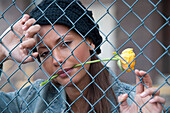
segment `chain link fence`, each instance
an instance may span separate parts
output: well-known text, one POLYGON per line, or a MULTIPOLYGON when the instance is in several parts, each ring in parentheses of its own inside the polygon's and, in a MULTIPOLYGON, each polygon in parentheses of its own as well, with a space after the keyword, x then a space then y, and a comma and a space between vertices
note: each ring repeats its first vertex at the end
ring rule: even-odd
MULTIPOLYGON (((1 96, 0 99, 6 106, 1 113, 11 112, 15 112, 15 110, 11 110, 12 106, 18 106, 11 103, 17 101, 22 101, 21 105, 17 105, 24 110, 21 112, 34 112, 30 109, 34 106, 38 107, 42 105, 33 105, 38 98, 45 104, 38 109, 43 109, 47 112, 50 112, 51 106, 53 106, 57 99, 62 99, 58 102, 62 102, 66 104, 67 108, 64 112, 73 112, 70 107, 82 96, 91 108, 88 112, 94 112, 94 106, 104 98, 109 101, 114 108, 119 108, 120 104, 115 104, 105 95, 109 88, 117 84, 117 82, 113 82, 105 91, 95 82, 95 78, 104 70, 108 70, 115 80, 122 81, 119 85, 125 82, 129 84, 134 86, 127 92, 126 88, 120 87, 123 93, 128 93, 130 103, 134 102, 139 107, 140 111, 147 104, 149 100, 141 106, 136 103, 132 94, 134 93, 137 86, 135 83, 135 73, 134 71, 127 73, 118 69, 117 63, 110 59, 114 57, 112 53, 116 51, 117 53, 121 53, 121 51, 128 47, 134 48, 136 54, 135 61, 136 59, 136 64, 135 68, 138 69, 144 70, 149 73, 153 82, 153 87, 155 87, 162 92, 159 94, 167 100, 165 105, 162 104, 165 113, 169 113, 170 109, 170 40, 170 36, 169 32, 170 28, 170 19, 169 14, 170 1, 166 0, 87 0, 79 0, 84 4, 88 10, 92 10, 95 21, 95 24, 99 24, 99 32, 103 39, 102 43, 100 45, 102 53, 98 55, 100 60, 105 58, 109 58, 110 60, 105 62, 102 62, 104 66, 100 71, 95 77, 91 76, 92 80, 82 92, 76 85, 74 85, 81 93, 81 94, 76 100, 69 104, 68 101, 65 97, 64 89, 68 84, 62 88, 57 88, 53 85, 55 87, 55 91, 52 92, 58 94, 49 101, 45 101, 52 95, 42 95, 42 91, 48 91, 45 86, 42 86, 40 90, 36 84, 39 84, 43 81, 36 79, 50 79, 49 75, 45 71, 42 67, 44 62, 40 62, 34 58, 34 62, 24 64, 22 63, 18 63, 13 57, 13 61, 5 61, 11 54, 12 51, 9 51, 10 55, 3 59, 0 63, 1 65, 3 62, 3 68, 1 71, 0 90, 3 95, 7 94, 11 95, 13 94, 8 92, 14 92, 15 96, 6 99, 1 96), (102 91, 103 95, 94 103, 90 103, 88 99, 82 94, 88 87, 91 83, 95 83, 98 89, 102 91), (21 93, 25 91, 30 85, 36 93, 37 96, 28 100, 29 94, 22 96, 21 93), (62 94, 62 98, 57 98, 61 96, 62 94), (19 96, 19 100, 17 100, 19 96), (110 69, 106 68, 109 67, 110 69)), ((38 0, 0 0, 0 35, 10 26, 12 26, 21 19, 24 14, 29 12, 41 2, 38 0)), ((29 50, 30 54, 38 45, 38 43, 33 49, 29 50)), ((70 56, 74 56, 73 54, 74 50, 72 50, 70 56)), ((146 87, 147 87, 142 81, 140 82, 146 87)), ((9 49, 1 43, 7 50, 9 49)), ((52 52, 49 53, 54 57, 52 52)), ((1 37, 1 41, 5 37, 1 37)), ((16 47, 21 43, 20 41, 16 47)), ((77 32, 82 35, 78 30, 77 32)), ((84 69, 83 65, 81 69, 84 69)), ((62 62, 61 65, 61 70, 62 68, 62 62)), ((84 66, 83 62, 79 62, 83 64, 84 66)), ((86 70, 87 74, 89 72, 86 70)), ((71 81, 73 79, 70 77, 71 81)), ((80 60, 76 58, 78 61, 80 60)))

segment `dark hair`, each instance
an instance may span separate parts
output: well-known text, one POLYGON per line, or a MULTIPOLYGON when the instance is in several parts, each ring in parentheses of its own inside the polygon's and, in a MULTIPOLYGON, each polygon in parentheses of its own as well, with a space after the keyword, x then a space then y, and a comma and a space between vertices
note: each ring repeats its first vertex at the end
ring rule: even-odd
MULTIPOLYGON (((97 102, 94 106, 94 108, 95 112, 100 113, 110 113, 111 108, 111 104, 106 98, 106 97, 112 101, 112 102, 114 101, 115 106, 118 105, 116 97, 112 88, 112 86, 109 90, 108 88, 109 88, 111 84, 110 78, 109 80, 110 75, 108 71, 101 63, 102 62, 97 62, 99 63, 94 63, 90 65, 90 69, 89 71, 92 76, 95 77, 94 82, 89 86, 90 88, 88 90, 87 99, 92 103, 90 104, 95 104, 93 103, 97 102), (108 90, 105 92, 105 96, 103 98, 104 93, 98 88, 100 87, 104 92, 107 88, 108 90), (99 99, 102 98, 99 102, 98 99, 99 99), (114 99, 111 99, 112 98, 114 99)), ((97 59, 96 55, 93 55, 91 59, 92 60, 97 60, 98 58, 97 59)), ((88 110, 90 110, 91 109, 89 105, 88 110)), ((119 109, 114 109, 117 110, 119 109)))
POLYGON ((89 37, 91 38, 96 48, 96 53, 98 54, 101 52, 100 47, 99 47, 102 41, 102 38, 100 34, 99 33, 99 27, 97 23, 95 23, 92 12, 85 8, 79 0, 43 0, 38 6, 33 9, 30 13, 31 18, 33 18, 37 20, 36 23, 40 25, 51 25, 60 24, 65 25, 70 28, 74 30, 78 33, 84 38, 89 37))

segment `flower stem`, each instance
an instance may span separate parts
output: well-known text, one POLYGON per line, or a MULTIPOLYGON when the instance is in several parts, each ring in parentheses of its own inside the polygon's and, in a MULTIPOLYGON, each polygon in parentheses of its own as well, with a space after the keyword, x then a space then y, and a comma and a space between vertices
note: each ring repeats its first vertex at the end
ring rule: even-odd
POLYGON ((97 63, 98 62, 104 61, 115 60, 120 60, 117 58, 114 58, 110 59, 106 59, 96 60, 90 61, 80 64, 78 64, 72 67, 75 68, 81 66, 85 64, 97 63))
MULTIPOLYGON (((47 80, 41 83, 40 86, 42 86, 48 82, 49 82, 49 80, 48 78, 47 80)), ((57 75, 52 76, 50 79, 51 80, 59 76, 60 75, 55 74, 57 75)))
MULTIPOLYGON (((89 64, 103 61, 115 60, 119 60, 119 58, 114 58, 110 59, 106 59, 96 60, 90 61, 80 64, 78 64, 72 67, 73 68, 75 68, 81 66, 85 64, 89 64)), ((48 80, 51 80, 59 76, 59 74, 58 76, 57 74, 53 76, 49 79, 48 79, 40 84, 40 86, 42 86, 47 83, 50 81, 48 80)))

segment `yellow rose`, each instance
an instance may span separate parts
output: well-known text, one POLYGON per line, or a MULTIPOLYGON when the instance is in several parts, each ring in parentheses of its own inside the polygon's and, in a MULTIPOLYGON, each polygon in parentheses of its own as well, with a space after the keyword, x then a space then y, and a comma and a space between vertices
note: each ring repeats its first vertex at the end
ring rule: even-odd
POLYGON ((126 71, 129 72, 130 72, 132 68, 133 70, 135 65, 135 59, 134 61, 135 55, 135 53, 134 53, 132 48, 129 48, 125 49, 123 52, 122 50, 121 57, 123 58, 120 59, 122 68, 125 70, 129 67, 129 63, 130 64, 130 68, 126 71))

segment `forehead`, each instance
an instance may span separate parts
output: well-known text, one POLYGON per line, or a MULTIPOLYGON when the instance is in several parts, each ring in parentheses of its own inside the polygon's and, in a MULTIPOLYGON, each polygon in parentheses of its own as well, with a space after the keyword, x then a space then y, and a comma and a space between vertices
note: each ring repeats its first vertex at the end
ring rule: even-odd
POLYGON ((54 38, 56 40, 63 37, 66 38, 71 36, 72 37, 73 37, 77 39, 83 39, 76 31, 72 30, 68 27, 64 25, 53 25, 55 26, 47 25, 41 25, 41 29, 39 33, 38 32, 39 36, 37 36, 36 41, 37 39, 37 43, 41 41, 42 43, 42 41, 44 42, 48 42, 50 41, 51 43, 52 39, 54 42, 54 38))
POLYGON ((63 25, 53 25, 55 26, 47 25, 41 25, 41 29, 38 34, 39 34, 39 37, 38 35, 36 39, 38 43, 41 39, 41 37, 44 41, 46 37, 60 37, 65 35, 69 33, 69 34, 73 32, 67 32, 70 30, 67 26, 63 25))

